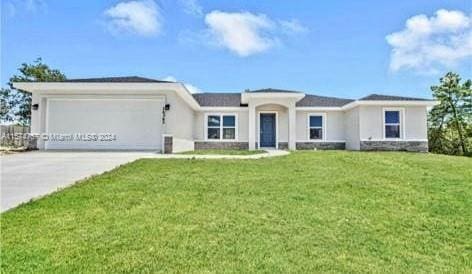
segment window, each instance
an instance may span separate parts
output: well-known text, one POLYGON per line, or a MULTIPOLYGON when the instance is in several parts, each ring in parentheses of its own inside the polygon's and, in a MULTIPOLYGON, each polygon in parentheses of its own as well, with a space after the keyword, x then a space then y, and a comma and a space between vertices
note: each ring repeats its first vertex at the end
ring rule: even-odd
POLYGON ((212 116, 208 116, 207 129, 207 138, 210 139, 220 139, 220 127, 221 123, 220 116, 210 115, 212 116))
POLYGON ((386 139, 391 138, 400 138, 401 134, 401 126, 400 122, 401 118, 401 115, 399 110, 385 110, 384 113, 384 127, 385 137, 386 139))
POLYGON ((309 115, 309 139, 312 140, 322 140, 323 138, 323 124, 324 122, 323 115, 309 115))
POLYGON ((207 140, 236 140, 236 115, 213 115, 207 115, 207 140))

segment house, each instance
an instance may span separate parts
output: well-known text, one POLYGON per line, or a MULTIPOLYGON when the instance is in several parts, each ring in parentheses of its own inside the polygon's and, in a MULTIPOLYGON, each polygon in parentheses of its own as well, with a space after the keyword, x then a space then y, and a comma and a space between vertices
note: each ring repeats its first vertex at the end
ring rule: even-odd
POLYGON ((373 94, 357 100, 312 95, 290 90, 266 89, 247 91, 240 93, 205 93, 191 94, 182 83, 155 80, 135 76, 129 77, 96 78, 68 80, 61 82, 17 82, 14 87, 32 93, 32 116, 31 127, 32 133, 41 133, 37 148, 47 150, 61 149, 158 150, 168 153, 200 149, 256 149, 260 148, 295 149, 399 150, 427 151, 427 108, 435 105, 434 101, 424 99, 373 94))

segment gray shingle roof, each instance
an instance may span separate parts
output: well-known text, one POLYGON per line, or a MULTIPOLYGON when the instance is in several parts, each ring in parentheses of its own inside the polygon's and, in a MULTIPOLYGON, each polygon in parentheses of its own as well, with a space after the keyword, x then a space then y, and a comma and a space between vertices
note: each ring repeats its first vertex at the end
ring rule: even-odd
POLYGON ((361 101, 369 101, 367 100, 374 101, 431 101, 430 99, 418 98, 411 97, 397 96, 386 95, 376 94, 371 94, 367 96, 360 99, 358 100, 361 101))
POLYGON ((111 77, 95 78, 73 79, 68 79, 63 81, 66 82, 71 82, 90 83, 143 83, 172 83, 169 81, 165 81, 147 78, 136 76, 125 76, 123 77, 111 77))
MULTIPOLYGON (((237 107, 241 106, 241 93, 197 93, 192 95, 201 106, 210 107, 237 107)), ((342 106, 353 101, 354 100, 348 99, 344 99, 332 97, 328 97, 312 95, 306 95, 303 99, 298 102, 296 106, 307 107, 337 107, 342 106)))
POLYGON ((253 90, 249 90, 246 92, 261 92, 278 93, 302 93, 304 92, 288 90, 277 89, 269 88, 264 88, 266 89, 253 90))
POLYGON ((237 107, 241 106, 241 94, 239 93, 195 93, 197 94, 192 94, 193 96, 200 105, 206 107, 206 106, 223 107, 237 107))
POLYGON ((340 107, 349 103, 353 101, 354 100, 341 98, 320 96, 307 94, 304 98, 297 102, 296 105, 298 107, 340 107))

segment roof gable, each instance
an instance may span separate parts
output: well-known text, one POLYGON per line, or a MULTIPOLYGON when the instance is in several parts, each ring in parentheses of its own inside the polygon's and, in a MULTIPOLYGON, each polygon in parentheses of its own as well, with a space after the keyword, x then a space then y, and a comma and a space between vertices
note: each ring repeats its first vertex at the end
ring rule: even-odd
POLYGON ((358 100, 361 101, 431 101, 430 99, 418 98, 413 97, 395 96, 389 95, 375 94, 371 94, 369 95, 364 97, 358 100))
POLYGON ((307 94, 304 98, 297 102, 296 105, 298 107, 340 107, 345 105, 355 100, 349 99, 332 97, 320 96, 315 95, 307 94))
POLYGON ((241 106, 241 93, 197 93, 192 95, 199 104, 200 106, 205 107, 237 107, 241 106))
POLYGON ((266 88, 264 89, 252 90, 248 90, 245 92, 254 93, 302 93, 304 92, 290 90, 276 89, 270 88, 266 88))
POLYGON ((64 82, 81 83, 171 83, 173 82, 159 80, 148 78, 136 76, 121 76, 119 77, 111 77, 93 78, 73 79, 69 79, 62 81, 64 82))

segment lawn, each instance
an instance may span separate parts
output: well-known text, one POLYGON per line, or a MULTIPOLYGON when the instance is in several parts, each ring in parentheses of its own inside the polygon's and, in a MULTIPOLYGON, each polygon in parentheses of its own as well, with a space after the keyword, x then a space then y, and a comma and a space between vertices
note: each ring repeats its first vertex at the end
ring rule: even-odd
POLYGON ((193 155, 251 155, 267 153, 266 151, 262 150, 242 150, 222 149, 209 149, 205 150, 201 150, 189 151, 180 153, 178 154, 193 155))
POLYGON ((41 273, 47 272, 66 273, 74 272, 211 273, 233 272, 296 273, 330 272, 379 273, 464 273, 472 270, 472 159, 428 154, 400 153, 368 153, 336 151, 298 152, 283 157, 254 160, 224 160, 142 159, 91 179, 57 193, 7 212, 1 215, 1 266, 4 273, 20 272, 41 273))

